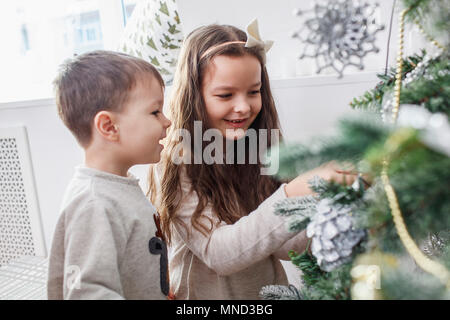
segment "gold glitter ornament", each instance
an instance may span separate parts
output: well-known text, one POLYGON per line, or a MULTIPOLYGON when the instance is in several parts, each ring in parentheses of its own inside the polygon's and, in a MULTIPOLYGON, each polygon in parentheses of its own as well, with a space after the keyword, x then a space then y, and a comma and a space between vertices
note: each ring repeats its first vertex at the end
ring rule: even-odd
POLYGON ((359 255, 355 260, 353 264, 353 267, 350 273, 351 274, 353 283, 351 289, 351 295, 353 300, 380 300, 383 298, 381 290, 381 273, 384 267, 395 268, 398 266, 398 260, 392 255, 383 253, 377 250, 372 252, 359 255))

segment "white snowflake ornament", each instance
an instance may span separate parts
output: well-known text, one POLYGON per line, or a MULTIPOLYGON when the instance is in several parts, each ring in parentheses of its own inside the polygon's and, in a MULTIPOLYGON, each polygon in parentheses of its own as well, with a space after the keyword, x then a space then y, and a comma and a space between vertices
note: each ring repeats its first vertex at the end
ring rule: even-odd
POLYGON ((371 5, 364 1, 336 0, 329 1, 317 1, 314 8, 306 11, 302 11, 297 9, 293 12, 297 16, 302 16, 312 12, 313 16, 305 20, 301 29, 293 33, 293 37, 298 39, 305 45, 302 53, 299 58, 302 59, 307 57, 316 59, 317 68, 316 72, 319 73, 324 69, 329 67, 335 70, 341 78, 346 67, 352 65, 362 70, 364 68, 363 59, 369 52, 378 52, 379 50, 375 45, 375 34, 380 31, 384 30, 384 26, 377 24, 373 16, 379 4, 371 5))

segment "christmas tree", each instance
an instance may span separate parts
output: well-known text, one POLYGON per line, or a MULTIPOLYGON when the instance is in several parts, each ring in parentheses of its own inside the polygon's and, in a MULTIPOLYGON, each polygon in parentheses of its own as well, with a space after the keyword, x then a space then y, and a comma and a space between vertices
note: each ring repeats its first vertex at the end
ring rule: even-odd
POLYGON ((332 160, 353 164, 362 175, 350 186, 316 178, 309 182, 315 196, 284 200, 276 205, 276 213, 289 217, 288 230, 293 231, 306 229, 310 242, 309 249, 304 252, 290 252, 291 261, 302 271, 302 287, 270 286, 262 288, 260 295, 266 299, 450 299, 450 126, 448 118, 450 114, 450 64, 448 55, 450 10, 445 0, 403 0, 399 21, 397 67, 380 75, 380 84, 349 104, 356 109, 354 118, 341 119, 338 132, 334 137, 321 139, 309 145, 285 145, 280 148, 280 179, 289 179, 332 160), (403 42, 404 24, 417 25, 429 41, 430 45, 438 48, 435 54, 427 53, 425 49, 412 56, 403 58, 403 42), (371 177, 370 185, 363 177, 371 177))

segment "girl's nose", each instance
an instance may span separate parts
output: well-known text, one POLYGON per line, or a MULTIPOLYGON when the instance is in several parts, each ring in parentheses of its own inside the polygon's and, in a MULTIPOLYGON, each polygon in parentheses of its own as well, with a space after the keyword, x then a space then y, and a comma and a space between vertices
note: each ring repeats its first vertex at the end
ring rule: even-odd
POLYGON ((234 109, 235 112, 240 113, 246 114, 247 113, 251 110, 251 106, 250 102, 245 99, 241 99, 237 101, 236 102, 233 109, 234 109))

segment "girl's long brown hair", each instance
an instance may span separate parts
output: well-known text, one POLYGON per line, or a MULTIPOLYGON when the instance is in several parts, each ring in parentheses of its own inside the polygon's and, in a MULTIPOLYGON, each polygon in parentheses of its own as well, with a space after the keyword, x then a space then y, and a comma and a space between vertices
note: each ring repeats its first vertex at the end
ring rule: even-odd
POLYGON ((177 165, 170 160, 180 142, 177 130, 185 129, 190 133, 192 141, 191 146, 193 150, 194 121, 202 121, 203 130, 209 129, 209 125, 201 88, 204 74, 210 60, 217 55, 239 56, 252 55, 261 62, 261 89, 262 109, 252 124, 252 129, 268 129, 267 146, 271 147, 271 138, 270 129, 279 129, 279 120, 270 88, 268 76, 259 48, 247 48, 240 44, 231 44, 222 46, 203 55, 210 48, 229 41, 246 41, 248 36, 241 30, 229 25, 211 25, 198 28, 189 34, 185 40, 180 54, 174 79, 169 106, 169 119, 173 122, 168 131, 164 150, 161 158, 162 173, 159 193, 156 197, 157 188, 155 184, 154 167, 149 170, 149 190, 150 198, 160 212, 162 231, 170 244, 172 225, 176 222, 181 223, 176 214, 182 196, 181 181, 181 171, 184 166, 192 187, 198 197, 198 204, 191 218, 192 227, 206 235, 211 231, 212 225, 207 226, 199 221, 204 209, 209 204, 219 220, 231 224, 256 209, 260 203, 273 193, 281 184, 270 176, 260 174, 261 163, 253 164, 219 164, 187 164, 177 165))

